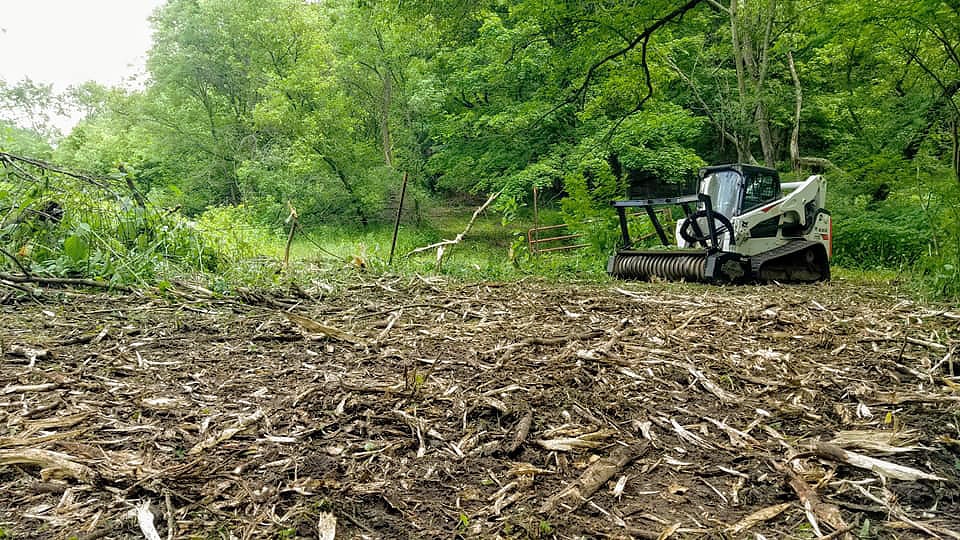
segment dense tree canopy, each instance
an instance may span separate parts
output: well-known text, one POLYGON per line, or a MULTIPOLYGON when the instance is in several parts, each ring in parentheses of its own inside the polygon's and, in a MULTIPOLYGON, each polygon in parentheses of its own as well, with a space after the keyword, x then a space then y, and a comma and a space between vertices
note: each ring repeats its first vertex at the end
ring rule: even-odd
POLYGON ((246 204, 266 216, 282 214, 286 200, 297 200, 306 221, 377 219, 399 187, 399 175, 409 171, 419 198, 504 190, 500 206, 510 216, 525 204, 534 185, 563 197, 565 212, 578 218, 605 212, 608 200, 624 195, 629 185, 682 183, 702 164, 734 161, 759 162, 793 175, 824 170, 831 182, 830 201, 837 217, 838 253, 847 264, 894 266, 924 261, 925 272, 955 278, 960 241, 960 9, 956 2, 928 0, 652 0, 583 2, 566 0, 393 1, 369 0, 170 0, 153 15, 154 41, 148 61, 149 79, 143 91, 127 92, 86 85, 60 97, 33 81, 0 84, 0 146, 37 155, 55 154, 58 160, 90 171, 115 172, 120 165, 149 197, 195 214, 212 205, 246 204), (67 136, 59 139, 44 117, 66 103, 87 113, 85 119, 67 136))

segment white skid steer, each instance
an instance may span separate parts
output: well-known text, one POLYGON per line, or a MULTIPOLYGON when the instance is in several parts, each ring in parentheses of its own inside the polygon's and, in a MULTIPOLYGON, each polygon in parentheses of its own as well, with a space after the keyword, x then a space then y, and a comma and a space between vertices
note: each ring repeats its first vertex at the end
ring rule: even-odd
POLYGON ((612 202, 619 215, 622 247, 609 259, 607 271, 613 277, 629 279, 650 279, 656 277, 669 280, 721 282, 763 281, 808 282, 829 280, 832 251, 832 223, 830 214, 826 209, 826 182, 822 176, 814 175, 801 182, 781 184, 776 170, 743 164, 709 166, 700 170, 698 194, 658 199, 633 199, 612 202), (626 211, 631 208, 645 209, 663 246, 659 249, 634 249, 630 238, 626 211), (672 246, 653 208, 666 205, 679 205, 685 216, 677 222, 675 234, 676 244, 672 246))

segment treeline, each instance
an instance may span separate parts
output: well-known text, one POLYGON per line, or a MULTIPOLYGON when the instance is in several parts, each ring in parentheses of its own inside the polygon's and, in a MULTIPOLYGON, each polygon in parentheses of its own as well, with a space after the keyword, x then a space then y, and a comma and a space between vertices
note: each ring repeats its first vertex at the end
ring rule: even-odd
POLYGON ((404 172, 409 172, 419 201, 466 192, 505 191, 497 203, 508 218, 523 210, 534 186, 562 198, 561 206, 571 221, 606 213, 608 200, 623 197, 629 186, 685 182, 700 165, 734 161, 760 162, 794 176, 822 170, 829 178, 838 260, 848 266, 917 269, 936 291, 957 293, 960 288, 960 7, 956 2, 925 0, 598 0, 320 0, 171 0, 155 13, 146 87, 134 93, 87 84, 70 92, 70 103, 87 117, 52 147, 43 148, 51 133, 39 112, 52 108, 50 90, 28 81, 0 86, 0 108, 7 111, 0 146, 100 174, 122 174, 153 202, 196 215, 211 206, 243 204, 266 218, 285 215, 286 200, 296 201, 304 222, 345 221, 363 224, 382 218, 404 172))

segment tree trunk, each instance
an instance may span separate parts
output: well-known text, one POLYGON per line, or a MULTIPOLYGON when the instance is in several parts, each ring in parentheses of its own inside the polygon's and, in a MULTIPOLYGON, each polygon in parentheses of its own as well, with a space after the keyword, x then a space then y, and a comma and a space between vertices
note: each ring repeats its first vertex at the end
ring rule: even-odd
MULTIPOLYGON (((743 120, 746 115, 746 99, 747 95, 746 82, 747 75, 745 65, 750 60, 744 58, 744 49, 741 39, 739 30, 738 9, 739 0, 731 0, 729 11, 731 30, 732 46, 736 70, 740 109, 740 119, 743 120)), ((738 144, 738 154, 742 153, 738 144)))
POLYGON ((742 163, 755 164, 757 162, 750 148, 750 137, 743 135, 736 136, 737 146, 738 161, 742 163))
POLYGON ((795 91, 795 110, 793 126, 790 141, 790 157, 792 169, 796 172, 800 170, 799 136, 800 118, 802 107, 802 89, 793 58, 792 51, 788 50, 787 54, 788 64, 795 91))
POLYGON ((385 68, 382 75, 383 87, 383 107, 381 119, 381 130, 383 149, 386 164, 389 168, 393 166, 392 142, 389 122, 392 105, 392 75, 389 69, 385 68))
POLYGON ((767 167, 774 168, 776 164, 773 140, 766 107, 761 101, 757 106, 755 114, 755 118, 764 159, 764 163, 767 167))
POLYGON ((744 52, 750 55, 751 61, 751 74, 753 78, 754 96, 756 107, 754 114, 762 150, 765 166, 772 168, 776 166, 776 154, 769 119, 769 113, 764 98, 764 88, 769 64, 770 42, 774 18, 775 0, 769 0, 766 14, 766 20, 764 24, 764 33, 757 46, 759 57, 758 64, 754 65, 752 61, 754 53, 752 41, 745 41, 749 48, 744 52))
MULTIPOLYGON (((750 13, 741 13, 740 9, 742 0, 731 0, 729 10, 732 46, 737 76, 737 88, 739 100, 739 123, 745 126, 752 122, 756 129, 762 149, 764 164, 769 167, 775 167, 776 155, 774 141, 770 125, 768 108, 764 100, 764 90, 769 61, 771 38, 774 20, 775 0, 768 0, 765 13, 762 8, 757 21, 748 21, 750 13), (752 34, 751 31, 759 30, 762 23, 762 33, 752 34)), ((749 148, 750 135, 740 135, 743 144, 737 149, 742 161, 749 156, 750 162, 755 162, 749 148)))
POLYGON ((953 154, 953 167, 956 181, 960 182, 960 115, 955 115, 955 116, 952 122, 952 132, 953 154))

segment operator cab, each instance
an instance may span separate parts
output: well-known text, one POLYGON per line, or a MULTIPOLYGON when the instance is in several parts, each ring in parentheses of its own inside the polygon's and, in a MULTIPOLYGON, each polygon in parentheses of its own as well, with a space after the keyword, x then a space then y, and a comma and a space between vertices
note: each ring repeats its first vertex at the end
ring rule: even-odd
MULTIPOLYGON (((730 218, 743 214, 782 197, 781 187, 777 171, 769 168, 742 164, 730 164, 702 168, 699 172, 700 183, 698 193, 710 196, 713 211, 730 218)), ((702 202, 699 208, 704 209, 702 202)))

